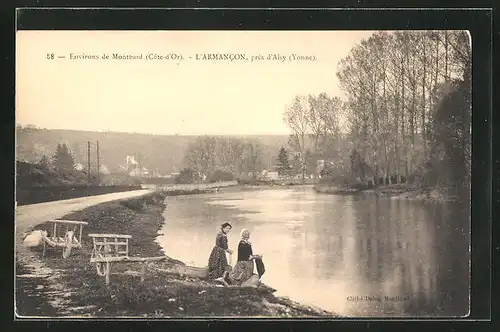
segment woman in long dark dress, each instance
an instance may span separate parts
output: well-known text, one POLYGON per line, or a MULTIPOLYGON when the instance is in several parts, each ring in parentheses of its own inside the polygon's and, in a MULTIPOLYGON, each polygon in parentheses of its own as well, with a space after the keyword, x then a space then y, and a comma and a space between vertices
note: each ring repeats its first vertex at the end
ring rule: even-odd
POLYGON ((221 227, 221 231, 217 234, 216 238, 215 245, 210 255, 208 265, 208 279, 216 279, 222 277, 227 270, 228 272, 229 265, 227 260, 226 253, 232 254, 234 252, 228 248, 228 243, 227 234, 232 228, 231 223, 225 222, 221 227))

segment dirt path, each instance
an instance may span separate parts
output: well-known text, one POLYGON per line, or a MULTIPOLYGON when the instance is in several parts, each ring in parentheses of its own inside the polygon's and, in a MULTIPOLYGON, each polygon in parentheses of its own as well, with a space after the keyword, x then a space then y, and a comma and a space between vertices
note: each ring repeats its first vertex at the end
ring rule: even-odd
POLYGON ((64 215, 74 211, 81 210, 90 206, 110 201, 136 197, 144 195, 154 191, 150 189, 140 190, 107 194, 95 196, 75 198, 75 199, 47 202, 43 203, 20 206, 16 208, 15 225, 17 236, 21 236, 32 227, 43 222, 53 219, 61 218, 64 215))

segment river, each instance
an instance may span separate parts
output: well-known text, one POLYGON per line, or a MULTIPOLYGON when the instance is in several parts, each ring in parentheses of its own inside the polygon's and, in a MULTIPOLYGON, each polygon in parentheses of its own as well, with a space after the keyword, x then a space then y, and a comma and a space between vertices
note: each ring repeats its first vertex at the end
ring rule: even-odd
POLYGON ((448 203, 434 203, 365 196, 342 196, 318 194, 309 187, 251 190, 228 189, 219 193, 169 197, 165 213, 165 225, 158 240, 167 255, 197 266, 206 266, 221 222, 230 221, 234 227, 229 234, 229 246, 235 250, 233 266, 241 229, 248 228, 251 232, 251 241, 255 253, 262 253, 267 270, 261 281, 279 290, 275 295, 286 296, 293 300, 312 305, 349 317, 422 317, 465 316, 469 310, 469 209, 466 204, 448 203))

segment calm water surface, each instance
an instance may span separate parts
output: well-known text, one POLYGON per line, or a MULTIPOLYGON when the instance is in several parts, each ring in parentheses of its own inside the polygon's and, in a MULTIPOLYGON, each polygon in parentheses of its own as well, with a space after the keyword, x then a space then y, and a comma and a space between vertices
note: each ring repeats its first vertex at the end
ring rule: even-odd
POLYGON ((263 254, 266 271, 262 281, 278 289, 277 294, 347 316, 463 316, 469 312, 469 210, 466 204, 430 203, 383 198, 324 195, 315 193, 310 187, 298 187, 293 189, 230 190, 214 194, 169 197, 165 214, 165 225, 158 239, 167 255, 197 266, 206 266, 220 223, 230 221, 234 226, 229 235, 229 246, 236 251, 241 229, 250 229, 254 252, 263 254))

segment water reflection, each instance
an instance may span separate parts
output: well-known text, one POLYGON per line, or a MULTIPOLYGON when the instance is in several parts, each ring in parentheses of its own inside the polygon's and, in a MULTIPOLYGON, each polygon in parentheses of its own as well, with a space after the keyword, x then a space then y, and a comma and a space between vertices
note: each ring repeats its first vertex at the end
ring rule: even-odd
POLYGON ((214 195, 200 195, 169 198, 168 208, 165 212, 166 226, 158 240, 170 256, 201 266, 206 265, 219 225, 226 220, 233 222, 233 230, 229 236, 230 247, 236 248, 241 228, 247 228, 251 230, 254 251, 263 253, 266 266, 265 282, 279 289, 279 294, 349 316, 461 316, 468 312, 468 267, 469 215, 466 205, 436 204, 365 197, 319 195, 306 188, 235 192, 224 192, 214 195))

